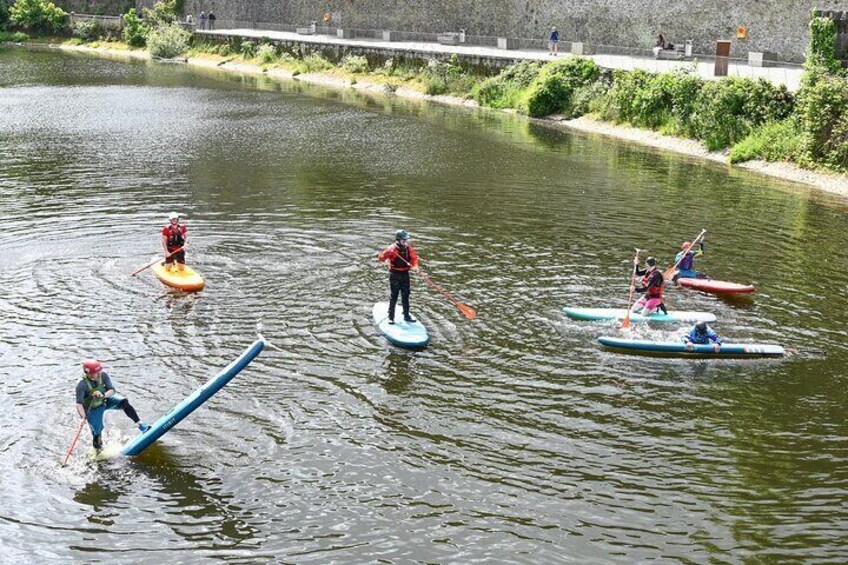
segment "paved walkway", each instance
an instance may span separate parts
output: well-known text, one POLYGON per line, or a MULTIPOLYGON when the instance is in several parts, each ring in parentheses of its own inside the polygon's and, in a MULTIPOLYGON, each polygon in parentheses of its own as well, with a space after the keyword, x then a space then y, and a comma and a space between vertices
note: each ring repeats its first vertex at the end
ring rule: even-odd
MULTIPOLYGON (((248 38, 254 39, 265 38, 275 40, 327 46, 357 48, 419 56, 456 54, 462 57, 485 60, 499 60, 511 62, 526 60, 548 61, 554 59, 546 51, 532 50, 504 50, 491 47, 404 41, 380 41, 372 39, 345 39, 330 35, 306 35, 290 32, 252 29, 217 29, 213 30, 196 30, 196 34, 201 35, 248 38)), ((714 79, 714 59, 692 61, 656 60, 649 56, 598 54, 587 56, 601 66, 612 69, 629 70, 640 69, 652 72, 666 72, 681 67, 691 69, 704 79, 714 79)), ((745 61, 733 60, 728 65, 728 75, 749 78, 764 78, 776 84, 783 84, 793 92, 799 88, 803 69, 801 65, 782 64, 774 67, 751 67, 745 61)), ((559 57, 568 57, 573 55, 560 53, 559 57)))

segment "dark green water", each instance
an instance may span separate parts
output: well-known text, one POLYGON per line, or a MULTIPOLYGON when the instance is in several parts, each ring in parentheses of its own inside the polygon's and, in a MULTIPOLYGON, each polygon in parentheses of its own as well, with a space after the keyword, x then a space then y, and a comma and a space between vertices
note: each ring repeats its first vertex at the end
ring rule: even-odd
MULTIPOLYGON (((841 562, 848 559, 848 426, 846 422, 847 207, 845 202, 763 178, 603 139, 552 132, 513 117, 269 83, 186 68, 0 49, 0 250, 4 259, 0 281, 0 366, 5 384, 0 395, 0 546, 8 562, 460 563, 841 562), (622 356, 597 348, 596 337, 621 333, 614 325, 571 322, 560 315, 562 305, 625 306, 632 247, 647 248, 664 262, 702 227, 708 228, 707 254, 699 266, 716 278, 757 284, 752 300, 725 300, 675 289, 667 299, 673 308, 715 312, 726 340, 782 343, 791 355, 777 361, 696 361, 622 356), (83 357, 98 356, 144 418, 153 421, 244 349, 259 330, 273 343, 247 372, 136 460, 88 461, 88 431, 67 468, 58 466, 77 424, 72 395, 83 357), (478 310, 479 318, 468 322, 442 297, 415 283, 413 311, 431 330, 432 344, 420 353, 389 347, 371 325, 371 305, 387 296, 387 275, 374 258, 399 226, 409 230, 432 278, 478 310), (190 263, 203 273, 209 287, 197 296, 169 296, 151 274, 128 276, 158 251, 158 232, 171 209, 186 213, 191 239, 190 263)), ((135 432, 119 412, 108 417, 107 442, 119 445, 135 432)), ((677 339, 683 328, 652 328, 641 335, 677 339)))

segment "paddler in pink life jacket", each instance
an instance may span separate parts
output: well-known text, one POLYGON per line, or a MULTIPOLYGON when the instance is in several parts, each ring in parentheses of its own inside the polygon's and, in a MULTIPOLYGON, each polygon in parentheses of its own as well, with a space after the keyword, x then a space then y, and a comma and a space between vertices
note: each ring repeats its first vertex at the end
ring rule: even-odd
POLYGON ((388 312, 388 324, 394 324, 395 309, 399 293, 401 297, 404 322, 415 322, 410 313, 410 281, 409 270, 418 271, 418 257, 416 252, 409 244, 410 234, 402 229, 395 233, 396 241, 381 252, 378 256, 378 260, 387 264, 389 268, 390 278, 390 298, 388 312))
POLYGON ((702 256, 704 252, 704 242, 702 238, 698 245, 699 249, 695 249, 691 242, 687 241, 682 244, 682 250, 675 256, 675 263, 678 267, 671 279, 675 282, 680 278, 707 278, 705 274, 695 270, 694 265, 695 258, 702 256))
POLYGON ((172 271, 175 262, 179 271, 185 270, 185 251, 184 249, 187 244, 187 229, 185 225, 180 223, 180 215, 172 211, 169 215, 169 224, 162 229, 162 244, 166 254, 165 264, 167 269, 172 271), (173 253, 176 249, 182 249, 176 253, 173 253))
POLYGON ((639 269, 638 257, 634 259, 634 266, 636 275, 642 277, 641 284, 643 286, 635 288, 636 292, 645 293, 634 305, 631 311, 635 313, 641 312, 645 316, 655 313, 658 309, 667 315, 667 310, 663 302, 664 279, 663 275, 656 267, 656 259, 652 257, 647 257, 645 269, 639 269))
POLYGON ((104 416, 106 411, 120 408, 136 425, 141 432, 145 432, 151 427, 141 421, 136 411, 126 398, 116 392, 109 375, 102 371, 102 364, 96 360, 85 360, 83 364, 83 376, 77 384, 75 389, 76 407, 79 416, 87 421, 92 432, 94 449, 98 451, 102 449, 102 434, 104 427, 104 416))

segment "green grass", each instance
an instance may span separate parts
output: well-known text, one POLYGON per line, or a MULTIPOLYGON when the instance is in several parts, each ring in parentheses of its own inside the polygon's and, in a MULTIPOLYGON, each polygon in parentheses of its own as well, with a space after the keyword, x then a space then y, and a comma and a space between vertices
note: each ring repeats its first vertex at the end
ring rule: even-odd
POLYGON ((802 141, 802 131, 798 120, 793 118, 777 122, 768 122, 756 128, 746 137, 732 147, 729 157, 731 163, 737 163, 757 159, 762 159, 768 161, 797 161, 802 141))

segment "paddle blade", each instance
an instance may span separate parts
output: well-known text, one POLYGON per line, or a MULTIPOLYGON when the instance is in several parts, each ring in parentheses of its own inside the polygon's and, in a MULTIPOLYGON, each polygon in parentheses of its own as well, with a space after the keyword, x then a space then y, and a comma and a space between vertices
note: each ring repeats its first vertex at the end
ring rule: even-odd
POLYGON ((622 322, 621 327, 623 329, 628 329, 631 324, 630 315, 629 310, 622 322))
POLYGON ((465 317, 470 320, 476 318, 477 313, 474 309, 467 305, 461 303, 457 303, 456 306, 465 317))

